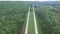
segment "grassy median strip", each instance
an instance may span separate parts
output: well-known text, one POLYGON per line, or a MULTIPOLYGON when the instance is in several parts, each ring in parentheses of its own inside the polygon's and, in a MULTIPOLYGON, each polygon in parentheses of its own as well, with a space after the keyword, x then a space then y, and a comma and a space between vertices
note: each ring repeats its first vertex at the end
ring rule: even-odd
POLYGON ((35 34, 34 23, 34 21, 33 12, 30 12, 30 17, 29 22, 28 33, 29 34, 35 34))

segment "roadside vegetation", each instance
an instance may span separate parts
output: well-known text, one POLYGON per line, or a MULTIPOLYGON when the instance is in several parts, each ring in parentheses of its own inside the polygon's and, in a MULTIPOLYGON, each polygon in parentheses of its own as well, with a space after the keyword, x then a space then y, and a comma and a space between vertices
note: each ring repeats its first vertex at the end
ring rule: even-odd
POLYGON ((15 2, 11 1, 13 2, 7 1, 9 2, 5 1, 6 2, 2 1, 0 3, 0 34, 24 34, 24 30, 26 22, 27 13, 28 9, 28 6, 26 2, 16 2, 18 1, 15 2))
MULTIPOLYGON (((36 15, 38 22, 37 20, 38 27, 38 31, 41 31, 43 32, 41 34, 60 34, 60 10, 59 9, 55 7, 53 9, 53 6, 47 7, 49 6, 44 5, 46 6, 42 5, 37 7, 36 5, 35 10, 36 15), (39 28, 40 28, 40 29, 39 30, 39 28)), ((41 33, 39 32, 39 34, 41 33)))

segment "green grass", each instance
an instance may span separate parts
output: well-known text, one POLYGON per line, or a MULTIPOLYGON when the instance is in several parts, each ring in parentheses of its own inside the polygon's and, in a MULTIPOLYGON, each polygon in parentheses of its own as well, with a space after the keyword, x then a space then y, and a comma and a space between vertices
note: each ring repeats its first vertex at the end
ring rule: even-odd
POLYGON ((29 25, 28 30, 28 34, 35 34, 35 32, 34 29, 35 31, 34 27, 34 23, 33 12, 31 12, 30 15, 29 25))

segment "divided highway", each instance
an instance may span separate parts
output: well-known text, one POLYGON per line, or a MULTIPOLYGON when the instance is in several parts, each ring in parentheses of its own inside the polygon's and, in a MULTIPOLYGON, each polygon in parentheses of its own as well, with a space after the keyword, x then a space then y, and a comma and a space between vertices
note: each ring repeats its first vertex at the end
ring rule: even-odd
POLYGON ((37 26, 35 13, 34 9, 34 5, 32 8, 32 11, 30 11, 31 7, 30 9, 30 5, 29 8, 28 13, 26 26, 25 30, 25 34, 38 34, 38 31, 37 26))

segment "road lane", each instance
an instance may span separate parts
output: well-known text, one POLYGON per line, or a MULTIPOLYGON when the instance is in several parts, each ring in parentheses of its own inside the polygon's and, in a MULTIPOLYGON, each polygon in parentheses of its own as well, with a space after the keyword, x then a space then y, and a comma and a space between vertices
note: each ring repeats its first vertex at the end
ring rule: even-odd
POLYGON ((28 27, 29 21, 30 9, 30 5, 29 7, 27 19, 25 31, 25 34, 28 34, 28 27))
POLYGON ((33 9, 34 21, 35 30, 35 34, 38 34, 37 23, 36 22, 36 18, 34 9, 34 5, 33 8, 33 9))

